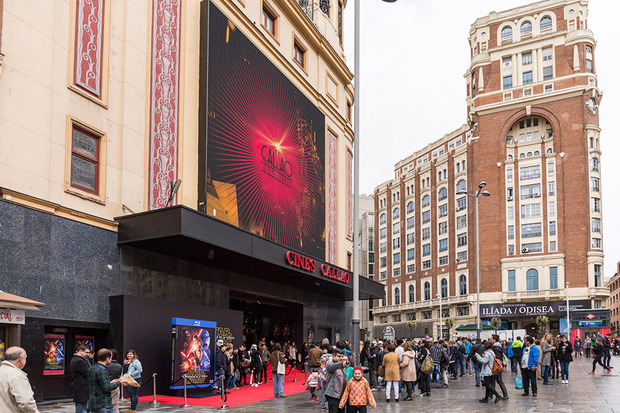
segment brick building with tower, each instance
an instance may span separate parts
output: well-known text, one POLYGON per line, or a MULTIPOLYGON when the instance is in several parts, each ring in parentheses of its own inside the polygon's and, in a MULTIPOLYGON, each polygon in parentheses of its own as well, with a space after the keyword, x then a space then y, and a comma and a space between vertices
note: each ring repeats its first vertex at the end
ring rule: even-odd
MULTIPOLYGON (((443 320, 453 318, 456 327, 476 322, 476 199, 463 193, 476 194, 482 181, 491 196, 479 197, 479 252, 481 316, 483 323, 495 316, 501 319, 503 329, 524 329, 529 333, 537 332, 536 317, 545 314, 549 319, 545 330, 557 333, 565 330, 566 293, 573 309, 601 308, 610 291, 603 284, 603 254, 600 163, 601 159, 598 108, 602 98, 596 74, 596 40, 587 23, 587 1, 551 0, 478 17, 471 27, 468 40, 471 50, 471 63, 465 74, 467 97, 467 120, 462 126, 395 164, 395 177, 375 188, 375 278, 385 286, 386 298, 375 302, 375 337, 388 325, 395 326, 398 336, 439 335, 440 300, 443 320), (418 323, 414 332, 406 325, 409 320, 418 323)), ((444 336, 458 331, 444 329, 444 336)))

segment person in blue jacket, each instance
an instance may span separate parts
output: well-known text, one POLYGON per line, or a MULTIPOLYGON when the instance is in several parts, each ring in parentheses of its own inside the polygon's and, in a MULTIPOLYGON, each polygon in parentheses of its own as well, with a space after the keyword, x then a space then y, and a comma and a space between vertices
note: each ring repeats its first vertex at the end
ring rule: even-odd
POLYGON ((534 338, 530 336, 526 336, 524 339, 524 344, 523 353, 521 359, 521 369, 524 393, 521 396, 528 396, 529 394, 530 384, 532 391, 532 396, 537 398, 537 382, 536 371, 539 363, 540 351, 534 344, 534 338))

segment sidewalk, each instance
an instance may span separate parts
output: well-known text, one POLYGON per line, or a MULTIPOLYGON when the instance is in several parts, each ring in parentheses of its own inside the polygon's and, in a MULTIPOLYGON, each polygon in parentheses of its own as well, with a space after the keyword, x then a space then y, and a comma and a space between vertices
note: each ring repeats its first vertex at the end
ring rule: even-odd
MULTIPOLYGON (((502 373, 510 398, 497 404, 480 404, 477 400, 483 396, 484 387, 476 388, 473 376, 466 376, 450 382, 450 387, 445 389, 432 388, 432 397, 420 397, 418 390, 413 401, 386 404, 384 392, 374 392, 378 405, 378 409, 368 409, 374 413, 391 413, 416 411, 433 412, 495 412, 499 411, 522 412, 577 412, 620 413, 620 376, 618 371, 608 375, 598 367, 594 376, 586 374, 591 370, 591 359, 581 359, 571 363, 569 384, 561 384, 561 380, 552 380, 554 386, 544 386, 538 380, 538 398, 521 397, 522 391, 514 388, 515 373, 502 373)), ((268 412, 312 412, 321 413, 319 403, 308 400, 308 392, 281 399, 273 399, 237 407, 230 408, 231 412, 257 413, 268 412)), ((196 407, 182 408, 178 406, 162 405, 156 408, 146 403, 141 403, 138 407, 139 412, 159 413, 170 412, 214 412, 219 410, 214 407, 196 407)), ((71 404, 39 406, 41 413, 73 413, 75 407, 71 404)), ((611 364, 620 370, 620 357, 613 356, 611 364)), ((123 401, 121 412, 129 408, 128 401, 123 401)))

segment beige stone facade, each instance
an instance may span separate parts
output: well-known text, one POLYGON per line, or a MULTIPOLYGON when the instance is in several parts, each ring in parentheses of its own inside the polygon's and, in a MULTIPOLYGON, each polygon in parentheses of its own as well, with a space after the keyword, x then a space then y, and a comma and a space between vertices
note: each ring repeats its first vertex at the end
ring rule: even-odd
MULTIPOLYGON (((149 141, 152 103, 153 11, 158 1, 119 0, 102 1, 100 36, 100 91, 96 95, 76 86, 74 68, 77 47, 76 20, 80 15, 76 1, 4 1, 1 19, 0 82, 0 186, 5 199, 109 229, 115 230, 114 217, 149 210, 149 141), (71 185, 71 131, 74 126, 97 136, 99 144, 97 190, 86 191, 71 185)), ((347 157, 353 148, 352 109, 353 97, 352 74, 346 64, 342 40, 342 13, 347 1, 333 1, 329 10, 320 10, 318 1, 312 1, 303 9, 296 0, 214 0, 215 4, 258 48, 326 116, 325 134, 332 133, 337 139, 337 264, 346 268, 352 240, 347 234, 347 157), (294 58, 295 44, 304 50, 304 64, 300 66, 294 58), (264 24, 264 11, 274 19, 274 28, 270 31, 264 24)), ((180 1, 179 12, 178 74, 177 178, 183 180, 175 202, 197 210, 198 194, 199 57, 201 25, 199 0, 180 1)))

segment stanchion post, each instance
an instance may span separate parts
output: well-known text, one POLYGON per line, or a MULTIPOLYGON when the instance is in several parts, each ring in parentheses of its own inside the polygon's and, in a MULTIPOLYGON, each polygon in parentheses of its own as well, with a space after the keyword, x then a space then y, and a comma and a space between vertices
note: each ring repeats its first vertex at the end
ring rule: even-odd
POLYGON ((157 386, 156 385, 157 373, 153 373, 152 378, 153 376, 153 402, 151 403, 153 407, 157 407, 161 404, 158 402, 157 401, 157 389, 156 391, 157 386))
POLYGON ((181 377, 183 377, 184 385, 184 405, 180 406, 182 408, 192 407, 187 403, 187 378, 185 374, 181 377))
POLYGON ((225 405, 226 397, 226 391, 224 387, 224 376, 220 376, 220 391, 222 403, 222 406, 217 409, 220 410, 227 410, 230 408, 229 407, 225 405))
POLYGON ((297 367, 296 363, 293 364, 294 368, 294 380, 293 378, 292 382, 298 382, 298 380, 296 378, 297 371, 297 367))

